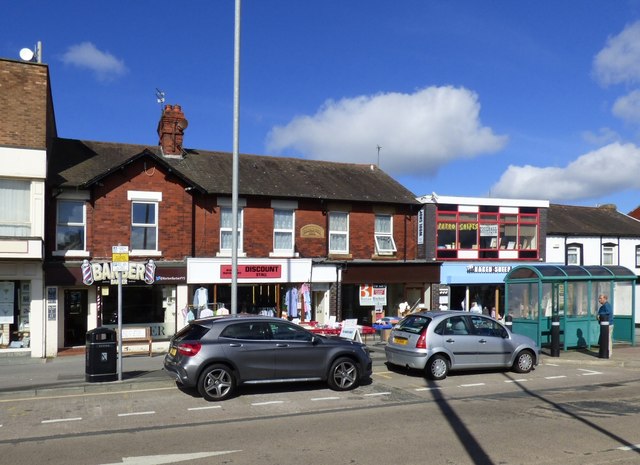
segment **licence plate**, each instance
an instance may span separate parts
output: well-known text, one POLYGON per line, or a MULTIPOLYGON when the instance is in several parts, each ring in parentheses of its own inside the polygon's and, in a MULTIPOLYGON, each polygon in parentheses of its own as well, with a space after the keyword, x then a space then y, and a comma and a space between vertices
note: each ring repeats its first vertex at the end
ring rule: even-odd
POLYGON ((170 348, 169 353, 171 356, 175 356, 177 352, 176 348, 175 347, 171 347, 173 348, 170 348))
POLYGON ((407 345, 408 343, 408 339, 404 338, 394 337, 393 342, 400 345, 407 345))

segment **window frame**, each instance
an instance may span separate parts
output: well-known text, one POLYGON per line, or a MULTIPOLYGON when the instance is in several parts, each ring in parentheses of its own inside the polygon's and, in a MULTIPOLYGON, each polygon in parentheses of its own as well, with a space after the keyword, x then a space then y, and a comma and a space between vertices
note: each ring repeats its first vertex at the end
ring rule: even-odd
POLYGON ((617 244, 613 243, 603 243, 601 250, 601 262, 602 266, 618 266, 617 253, 617 244), (611 263, 606 263, 605 257, 611 256, 611 263))
POLYGON ((86 251, 86 201, 78 199, 74 199, 58 198, 56 205, 56 220, 55 251, 60 252, 82 252, 86 251), (61 227, 65 227, 70 228, 74 227, 81 228, 81 236, 82 248, 61 248, 60 243, 58 238, 61 227), (82 209, 82 219, 80 223, 71 221, 69 221, 62 223, 60 220, 60 205, 63 203, 76 203, 81 205, 82 209))
POLYGON ((0 205, 7 203, 14 208, 1 208, 5 215, 0 217, 0 231, 4 231, 0 235, 5 237, 24 238, 32 237, 33 227, 31 214, 32 206, 32 184, 29 180, 10 178, 0 178, 0 194, 5 190, 15 192, 7 201, 0 199, 0 205), (15 208, 17 200, 23 202, 25 209, 19 208, 15 208), (21 233, 20 230, 26 230, 21 233))
POLYGON ((295 248, 295 210, 288 208, 274 208, 273 211, 274 224, 273 229, 273 255, 293 255, 295 248), (278 228, 276 225, 276 216, 278 212, 290 215, 291 221, 291 228, 278 228), (277 247, 277 239, 278 234, 283 235, 289 235, 291 246, 288 248, 281 248, 277 247))
POLYGON ((377 255, 392 255, 398 251, 393 237, 393 215, 389 214, 376 214, 374 220, 374 234, 375 250, 377 255), (388 219, 389 231, 378 231, 379 218, 388 219), (390 247, 384 248, 380 241, 385 239, 390 241, 390 247))
POLYGON ((349 254, 349 212, 343 211, 328 211, 329 219, 328 217, 329 231, 329 239, 328 244, 329 250, 329 254, 349 254), (339 230, 333 229, 332 220, 336 215, 344 216, 346 219, 346 230, 339 230), (335 240, 333 240, 337 237, 344 237, 346 245, 344 249, 340 249, 334 248, 335 240))
MULTIPOLYGON (((219 248, 221 255, 232 255, 233 215, 232 206, 221 205, 220 208, 219 248), (223 234, 228 234, 231 238, 231 244, 228 248, 223 246, 224 241, 223 238, 223 234), (223 226, 223 214, 227 214, 227 212, 231 219, 231 224, 228 226, 223 226)), ((237 253, 242 254, 244 250, 243 247, 243 235, 244 213, 244 208, 238 205, 237 209, 238 221, 238 236, 237 253)))
POLYGON ((578 243, 567 244, 566 253, 566 265, 575 265, 582 266, 583 262, 583 245, 578 243), (570 256, 575 255, 577 258, 577 263, 570 263, 570 256), (575 254, 572 255, 572 251, 575 251, 575 254))

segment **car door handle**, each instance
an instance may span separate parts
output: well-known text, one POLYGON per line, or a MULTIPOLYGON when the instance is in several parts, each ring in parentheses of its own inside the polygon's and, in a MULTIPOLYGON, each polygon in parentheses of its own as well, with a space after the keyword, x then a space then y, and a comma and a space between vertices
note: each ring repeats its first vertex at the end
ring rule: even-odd
POLYGON ((232 343, 228 345, 231 347, 242 347, 242 344, 240 343, 232 343))
POLYGON ((276 347, 289 347, 289 344, 285 344, 281 343, 280 344, 276 344, 276 347))
POLYGON ((478 342, 483 344, 487 342, 485 339, 480 339, 478 342))
POLYGON ((451 343, 455 342, 455 339, 452 339, 450 338, 446 340, 446 342, 451 343))

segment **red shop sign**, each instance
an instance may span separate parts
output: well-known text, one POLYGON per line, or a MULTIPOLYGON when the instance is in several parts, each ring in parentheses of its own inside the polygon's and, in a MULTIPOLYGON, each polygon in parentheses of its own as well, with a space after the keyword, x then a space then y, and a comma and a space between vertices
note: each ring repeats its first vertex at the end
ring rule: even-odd
MULTIPOLYGON (((268 278, 272 279, 281 277, 281 265, 238 265, 237 270, 237 277, 246 279, 251 278, 268 278)), ((232 279, 232 265, 220 265, 220 277, 223 279, 232 279)))

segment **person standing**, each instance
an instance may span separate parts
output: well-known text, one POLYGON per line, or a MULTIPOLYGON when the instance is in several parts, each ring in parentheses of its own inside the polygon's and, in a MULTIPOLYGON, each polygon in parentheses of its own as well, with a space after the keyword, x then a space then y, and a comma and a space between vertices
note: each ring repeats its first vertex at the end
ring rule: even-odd
POLYGON ((472 301, 472 303, 471 307, 469 311, 472 313, 482 314, 482 308, 476 301, 472 301))
POLYGON ((599 321, 603 321, 608 320, 609 324, 609 357, 613 356, 612 355, 613 333, 614 322, 613 313, 613 309, 611 305, 608 301, 608 296, 605 294, 600 294, 598 298, 600 305, 598 312, 598 317, 599 321))

